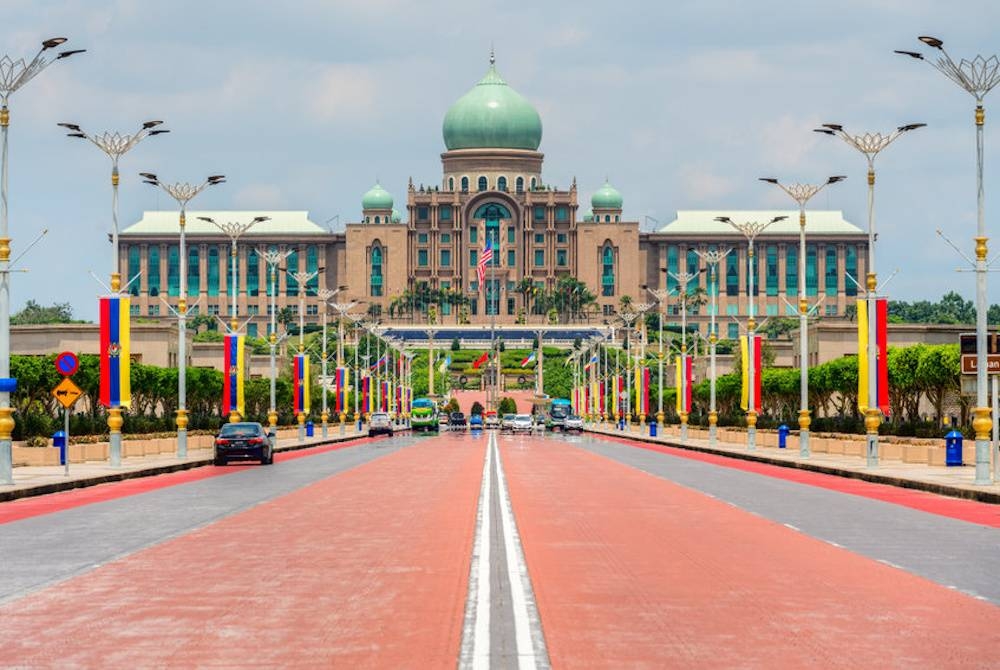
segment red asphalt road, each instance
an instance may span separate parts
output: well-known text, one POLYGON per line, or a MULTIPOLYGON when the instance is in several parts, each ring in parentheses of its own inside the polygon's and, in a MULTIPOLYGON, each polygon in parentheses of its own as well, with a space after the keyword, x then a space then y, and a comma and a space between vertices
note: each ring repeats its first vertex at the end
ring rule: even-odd
POLYGON ((910 574, 835 547, 686 488, 554 440, 501 441, 501 451, 513 507, 553 667, 712 667, 729 668, 872 667, 965 668, 996 664, 1000 632, 1000 609, 910 574))
POLYGON ((485 443, 460 445, 442 435, 335 476, 0 607, 0 665, 7 667, 359 667, 404 668, 454 667, 458 658, 485 443))

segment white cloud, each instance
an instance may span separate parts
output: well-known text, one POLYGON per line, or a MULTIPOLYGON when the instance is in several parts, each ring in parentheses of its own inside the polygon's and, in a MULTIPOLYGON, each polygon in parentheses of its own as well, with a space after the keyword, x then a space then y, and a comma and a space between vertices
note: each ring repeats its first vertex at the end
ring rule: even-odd
POLYGON ((271 210, 293 209, 286 200, 280 188, 274 184, 262 184, 258 183, 245 186, 237 191, 233 199, 236 208, 248 210, 254 209, 271 210))
POLYGON ((701 204, 730 195, 735 191, 735 184, 733 179, 716 173, 706 164, 700 163, 698 164, 684 164, 679 169, 682 196, 686 202, 692 202, 701 204))

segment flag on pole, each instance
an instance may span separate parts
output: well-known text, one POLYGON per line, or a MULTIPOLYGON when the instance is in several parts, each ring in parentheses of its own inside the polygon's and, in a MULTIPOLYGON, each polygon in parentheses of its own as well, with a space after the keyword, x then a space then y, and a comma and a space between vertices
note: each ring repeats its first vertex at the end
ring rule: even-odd
POLYGON ((676 393, 675 406, 678 414, 685 413, 690 413, 691 403, 691 387, 692 365, 692 357, 687 355, 683 355, 675 357, 675 365, 676 393))
POLYGON ((741 354, 741 408, 746 411, 758 411, 760 407, 761 377, 761 337, 756 334, 752 345, 754 366, 754 372, 753 403, 749 403, 750 398, 749 377, 749 366, 751 346, 749 342, 749 336, 741 336, 740 340, 741 354))
POLYGON ((310 361, 308 355, 304 353, 300 353, 295 356, 293 362, 293 410, 296 414, 303 413, 308 414, 310 410, 309 365, 310 361))
POLYGON ((130 406, 130 301, 129 297, 108 296, 100 298, 99 307, 100 315, 100 401, 103 406, 111 408, 130 406))
POLYGON ((371 413, 370 394, 370 386, 371 378, 367 376, 362 377, 361 391, 362 395, 361 410, 366 415, 371 413))
POLYGON ((222 410, 224 415, 228 415, 234 411, 242 417, 245 413, 244 392, 245 346, 245 339, 243 335, 227 334, 224 338, 224 381, 222 410))
POLYGON ((598 357, 595 353, 588 362, 583 368, 585 371, 589 370, 592 366, 598 362, 598 357))
POLYGON ((477 269, 477 275, 480 286, 485 290, 485 286, 484 282, 485 278, 486 268, 488 264, 493 258, 492 241, 488 236, 478 262, 477 269))
POLYGON ((473 369, 477 369, 484 363, 488 360, 489 356, 489 352, 485 352, 473 362, 473 369))
MULTIPOLYGON (((876 322, 876 404, 883 413, 888 415, 890 411, 887 358, 887 298, 877 298, 875 314, 876 322)), ((866 299, 858 299, 857 304, 858 342, 858 407, 862 412, 869 407, 868 383, 870 374, 867 350, 868 346, 869 317, 866 299)))
POLYGON ((338 414, 347 412, 347 406, 349 383, 349 371, 347 367, 337 367, 335 374, 335 393, 336 397, 335 410, 338 414))
POLYGON ((536 352, 532 351, 530 355, 525 358, 521 361, 521 368, 525 367, 536 360, 536 352))

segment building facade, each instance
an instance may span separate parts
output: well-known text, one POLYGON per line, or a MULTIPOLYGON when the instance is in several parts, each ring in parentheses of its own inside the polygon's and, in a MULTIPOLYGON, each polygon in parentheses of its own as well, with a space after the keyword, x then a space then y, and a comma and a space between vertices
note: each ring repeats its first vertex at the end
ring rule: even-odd
MULTIPOLYGON (((276 309, 303 310, 307 325, 321 322, 317 289, 342 287, 337 301, 353 300, 382 322, 499 324, 548 322, 555 302, 558 320, 598 324, 612 319, 627 297, 637 304, 653 299, 647 288, 679 290, 669 273, 690 272, 700 265, 695 250, 733 248, 714 279, 705 271, 690 283, 709 295, 718 287, 719 337, 733 336, 738 328, 728 317, 747 313, 748 244, 738 232, 714 219, 723 214, 737 220, 765 220, 782 213, 792 221, 773 225, 757 239, 756 287, 757 313, 764 316, 793 315, 798 287, 798 212, 679 212, 676 220, 655 232, 640 232, 639 222, 624 219, 622 194, 607 182, 592 193, 587 212, 582 212, 576 180, 566 189, 550 186, 543 177, 542 122, 536 109, 501 78, 492 59, 485 77, 448 109, 443 124, 442 174, 429 186, 408 184, 401 204, 379 183, 362 196, 360 219, 333 233, 310 221, 305 212, 188 212, 187 234, 188 303, 199 313, 225 317, 229 311, 231 240, 198 216, 244 222, 263 214, 271 220, 253 226, 236 245, 237 318, 248 320, 250 334, 266 334, 272 281, 260 256, 260 249, 289 249, 294 252, 276 278, 276 309), (284 270, 318 273, 303 287, 284 270), (478 276, 485 249, 493 256, 478 276)), ((134 316, 168 318, 164 303, 176 305, 180 293, 177 212, 149 212, 121 233, 121 263, 134 298, 134 316)), ((841 315, 856 293, 865 271, 867 236, 837 212, 808 212, 805 284, 809 298, 822 301, 820 315, 841 315)), ((709 306, 691 307, 691 323, 707 335, 709 306)), ((677 320, 677 299, 662 306, 669 322, 677 320)))

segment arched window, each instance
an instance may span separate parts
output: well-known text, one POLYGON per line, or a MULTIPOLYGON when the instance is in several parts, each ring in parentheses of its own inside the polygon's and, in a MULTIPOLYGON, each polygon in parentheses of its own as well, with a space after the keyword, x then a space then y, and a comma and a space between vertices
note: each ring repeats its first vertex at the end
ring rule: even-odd
POLYGON ((515 186, 517 194, 523 193, 524 189, 524 178, 520 176, 516 178, 515 186))
POLYGON ((532 177, 530 181, 530 186, 531 190, 535 190, 536 188, 536 178, 532 177))
POLYGON ((375 218, 375 224, 379 224, 381 221, 380 216, 376 215, 375 218))
POLYGON ((482 192, 483 191, 487 190, 488 184, 486 176, 480 176, 478 179, 478 191, 482 192))
POLYGON ((605 215, 604 220, 606 223, 610 222, 610 215, 605 215))
POLYGON ((504 176, 500 176, 497 181, 497 188, 499 191, 506 192, 507 190, 507 178, 504 176))
POLYGON ((383 295, 383 253, 381 247, 376 244, 371 251, 370 295, 374 297, 379 297, 383 295))
POLYGON ((461 179, 461 189, 463 193, 467 193, 469 189, 469 181, 468 177, 464 176, 461 179))
POLYGON ((453 177, 449 177, 448 183, 448 187, 449 191, 454 191, 454 186, 455 182, 453 177))
POLYGON ((607 242, 602 251, 602 272, 601 276, 602 296, 607 297, 615 295, 615 269, 614 248, 607 242))

